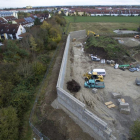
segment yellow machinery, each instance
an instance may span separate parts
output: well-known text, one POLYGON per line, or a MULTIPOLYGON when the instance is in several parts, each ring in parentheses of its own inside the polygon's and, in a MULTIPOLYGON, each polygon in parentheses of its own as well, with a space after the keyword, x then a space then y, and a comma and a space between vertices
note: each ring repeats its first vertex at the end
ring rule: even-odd
POLYGON ((87 35, 88 37, 91 33, 92 34, 96 37, 98 37, 100 36, 95 33, 95 32, 88 30, 87 35))
POLYGON ((134 37, 135 39, 139 39, 140 37, 139 35, 135 35, 134 37))
POLYGON ((98 82, 103 82, 103 76, 102 75, 98 75, 97 72, 94 72, 90 74, 89 73, 85 73, 83 76, 85 77, 85 81, 88 81, 90 79, 94 79, 98 82))

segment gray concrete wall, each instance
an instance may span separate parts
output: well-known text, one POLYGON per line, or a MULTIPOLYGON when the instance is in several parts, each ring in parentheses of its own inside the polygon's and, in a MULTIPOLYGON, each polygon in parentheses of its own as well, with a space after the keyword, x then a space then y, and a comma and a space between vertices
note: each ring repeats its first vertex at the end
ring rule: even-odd
POLYGON ((72 113, 79 119, 91 128, 95 133, 99 135, 100 138, 104 140, 109 140, 114 139, 116 138, 112 136, 112 130, 109 129, 106 122, 105 122, 88 110, 86 109, 86 105, 67 92, 63 89, 65 75, 67 63, 68 54, 70 42, 70 40, 78 36, 80 37, 77 39, 81 39, 86 37, 86 31, 84 30, 79 31, 71 32, 68 36, 66 45, 64 53, 63 58, 61 65, 59 76, 57 84, 57 90, 58 102, 62 105, 72 113))

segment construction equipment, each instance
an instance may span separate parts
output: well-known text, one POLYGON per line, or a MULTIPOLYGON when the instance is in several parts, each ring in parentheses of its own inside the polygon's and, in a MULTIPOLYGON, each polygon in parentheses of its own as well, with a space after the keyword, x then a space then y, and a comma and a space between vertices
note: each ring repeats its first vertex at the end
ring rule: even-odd
POLYGON ((95 79, 97 83, 98 82, 103 82, 103 76, 102 75, 98 75, 97 72, 88 72, 90 73, 85 73, 83 76, 85 77, 85 81, 87 81, 91 79, 95 79))
POLYGON ((104 82, 96 82, 96 80, 95 79, 91 79, 87 81, 85 81, 84 86, 84 87, 89 88, 104 88, 105 87, 104 82))
POLYGON ((126 65, 120 65, 117 67, 125 69, 127 68, 130 68, 130 65, 128 64, 124 64, 126 65))
POLYGON ((87 35, 88 37, 91 33, 92 34, 96 37, 98 37, 100 36, 95 33, 95 32, 88 30, 87 35))
POLYGON ((140 35, 135 35, 134 37, 135 39, 139 39, 140 37, 140 35))

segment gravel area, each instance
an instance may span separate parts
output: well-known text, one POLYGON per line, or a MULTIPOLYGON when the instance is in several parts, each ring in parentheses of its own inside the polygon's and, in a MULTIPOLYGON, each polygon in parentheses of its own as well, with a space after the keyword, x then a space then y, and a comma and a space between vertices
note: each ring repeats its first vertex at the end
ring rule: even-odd
POLYGON ((136 120, 139 116, 140 118, 140 87, 135 85, 135 81, 136 77, 140 77, 140 71, 132 73, 127 70, 123 71, 119 69, 115 69, 111 66, 107 64, 101 64, 100 62, 96 62, 92 61, 88 55, 84 52, 83 52, 81 47, 75 47, 79 45, 75 45, 78 44, 83 43, 86 39, 80 40, 77 39, 76 42, 71 42, 70 47, 67 66, 66 74, 65 79, 65 84, 64 88, 67 92, 66 86, 67 88, 67 82, 73 79, 79 83, 81 87, 81 90, 75 94, 71 93, 73 95, 78 99, 84 103, 85 103, 88 109, 94 113, 103 120, 108 123, 109 127, 112 129, 113 133, 117 138, 117 140, 121 140, 125 137, 127 138, 129 134, 129 129, 135 119, 136 120), (105 88, 103 89, 98 89, 98 90, 97 94, 93 94, 91 89, 84 88, 84 82, 83 74, 90 71, 95 68, 99 69, 101 68, 105 69, 107 74, 106 75, 104 79, 105 84, 105 88), (121 114, 119 111, 119 106, 117 100, 112 98, 112 94, 113 92, 118 93, 120 93, 125 100, 130 106, 131 112, 129 115, 121 114), (109 109, 105 104, 105 102, 112 101, 116 106, 116 107, 109 109))
POLYGON ((117 33, 118 34, 126 34, 139 33, 136 31, 124 30, 114 30, 113 32, 117 33))

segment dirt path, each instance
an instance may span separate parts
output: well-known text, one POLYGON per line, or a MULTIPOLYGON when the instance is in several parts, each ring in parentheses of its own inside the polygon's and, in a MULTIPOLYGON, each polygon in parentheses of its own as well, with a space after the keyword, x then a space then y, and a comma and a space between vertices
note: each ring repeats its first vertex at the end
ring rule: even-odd
POLYGON ((46 89, 46 92, 44 100, 43 100, 39 109, 40 114, 39 117, 40 119, 39 126, 42 133, 50 138, 50 140, 64 140, 68 139, 73 140, 95 140, 91 137, 80 128, 65 112, 60 109, 54 109, 51 105, 51 104, 57 97, 56 86, 60 68, 63 54, 65 45, 65 42, 61 47, 61 48, 58 54, 55 64, 53 68, 51 77, 49 81, 49 83, 46 89), (40 116, 41 114, 41 118, 40 116))
MULTIPOLYGON (((128 137, 129 133, 129 127, 132 125, 133 121, 140 117, 140 109, 139 111, 140 105, 140 87, 135 85, 134 81, 135 81, 136 77, 140 77, 140 72, 136 72, 132 73, 128 71, 129 70, 123 71, 118 69, 114 69, 114 68, 106 64, 102 64, 98 62, 91 61, 87 54, 84 53, 80 47, 75 47, 76 44, 82 43, 85 41, 81 40, 76 40, 76 42, 71 42, 68 59, 66 74, 65 79, 65 83, 66 83, 72 79, 73 79, 79 83, 81 87, 81 90, 75 94, 71 93, 73 95, 78 99, 87 105, 87 108, 94 113, 103 120, 108 123, 109 127, 113 130, 113 134, 117 137, 118 140, 122 140, 121 139, 122 134, 128 137), (84 88, 84 80, 82 76, 85 73, 90 71, 94 69, 95 68, 102 68, 106 70, 106 76, 104 80, 105 84, 105 88, 103 89, 99 89, 97 94, 93 94, 91 90, 91 89, 84 88), (125 115, 120 113, 118 104, 117 99, 113 99, 111 93, 113 92, 120 93, 125 100, 129 103, 131 110, 131 111, 130 115, 125 115), (116 106, 115 108, 109 109, 106 107, 104 103, 110 101, 112 101, 116 106)), ((68 91, 66 88, 66 84, 65 84, 64 88, 67 92, 68 91)))

